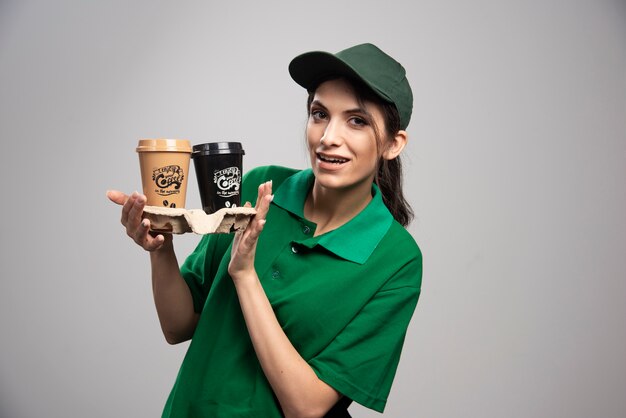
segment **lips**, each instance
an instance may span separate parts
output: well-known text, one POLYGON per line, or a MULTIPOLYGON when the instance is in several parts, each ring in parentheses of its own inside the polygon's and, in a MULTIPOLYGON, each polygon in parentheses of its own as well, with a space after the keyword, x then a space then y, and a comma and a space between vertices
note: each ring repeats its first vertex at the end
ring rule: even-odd
POLYGON ((317 158, 321 161, 327 163, 340 165, 345 163, 349 161, 349 159, 344 158, 340 156, 320 153, 318 151, 317 156, 317 158))

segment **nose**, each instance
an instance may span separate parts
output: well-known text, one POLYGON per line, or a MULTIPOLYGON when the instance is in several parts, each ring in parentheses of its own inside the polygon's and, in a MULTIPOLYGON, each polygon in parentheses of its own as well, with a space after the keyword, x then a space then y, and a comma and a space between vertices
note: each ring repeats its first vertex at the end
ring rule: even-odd
POLYGON ((322 137, 319 143, 323 143, 326 146, 340 146, 343 142, 343 133, 341 125, 335 120, 330 120, 326 126, 322 137))

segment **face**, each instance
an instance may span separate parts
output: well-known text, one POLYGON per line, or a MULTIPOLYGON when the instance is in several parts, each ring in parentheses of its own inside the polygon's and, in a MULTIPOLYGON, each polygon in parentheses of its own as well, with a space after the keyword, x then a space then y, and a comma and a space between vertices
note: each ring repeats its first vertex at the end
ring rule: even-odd
POLYGON ((374 124, 383 132, 384 122, 382 113, 377 104, 367 101, 360 105, 351 85, 342 78, 321 83, 316 90, 311 104, 307 126, 307 141, 310 154, 312 168, 316 178, 316 185, 331 189, 371 193, 371 187, 377 168, 377 163, 380 156, 377 145, 374 124))

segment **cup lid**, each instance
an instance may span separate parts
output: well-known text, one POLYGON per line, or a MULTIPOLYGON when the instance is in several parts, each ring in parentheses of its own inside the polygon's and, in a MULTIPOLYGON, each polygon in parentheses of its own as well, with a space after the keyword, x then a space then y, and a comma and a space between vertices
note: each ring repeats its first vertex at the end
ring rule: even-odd
POLYGON ((192 153, 191 141, 182 139, 174 139, 158 138, 156 139, 140 139, 136 151, 139 152, 152 152, 156 151, 179 152, 192 153))
POLYGON ((214 142, 210 143, 207 143, 195 145, 193 146, 193 150, 192 157, 199 156, 213 155, 224 154, 245 154, 245 153, 240 142, 214 142))

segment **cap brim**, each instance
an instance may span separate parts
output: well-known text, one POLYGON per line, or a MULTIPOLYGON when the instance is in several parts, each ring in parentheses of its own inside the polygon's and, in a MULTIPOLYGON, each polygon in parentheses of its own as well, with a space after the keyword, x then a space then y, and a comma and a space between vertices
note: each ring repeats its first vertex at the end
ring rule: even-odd
POLYGON ((344 76, 350 78, 359 80, 373 89, 375 89, 349 65, 334 55, 323 51, 315 51, 302 54, 294 58, 289 65, 289 72, 294 81, 309 91, 315 88, 323 81, 332 77, 339 77, 344 76))

